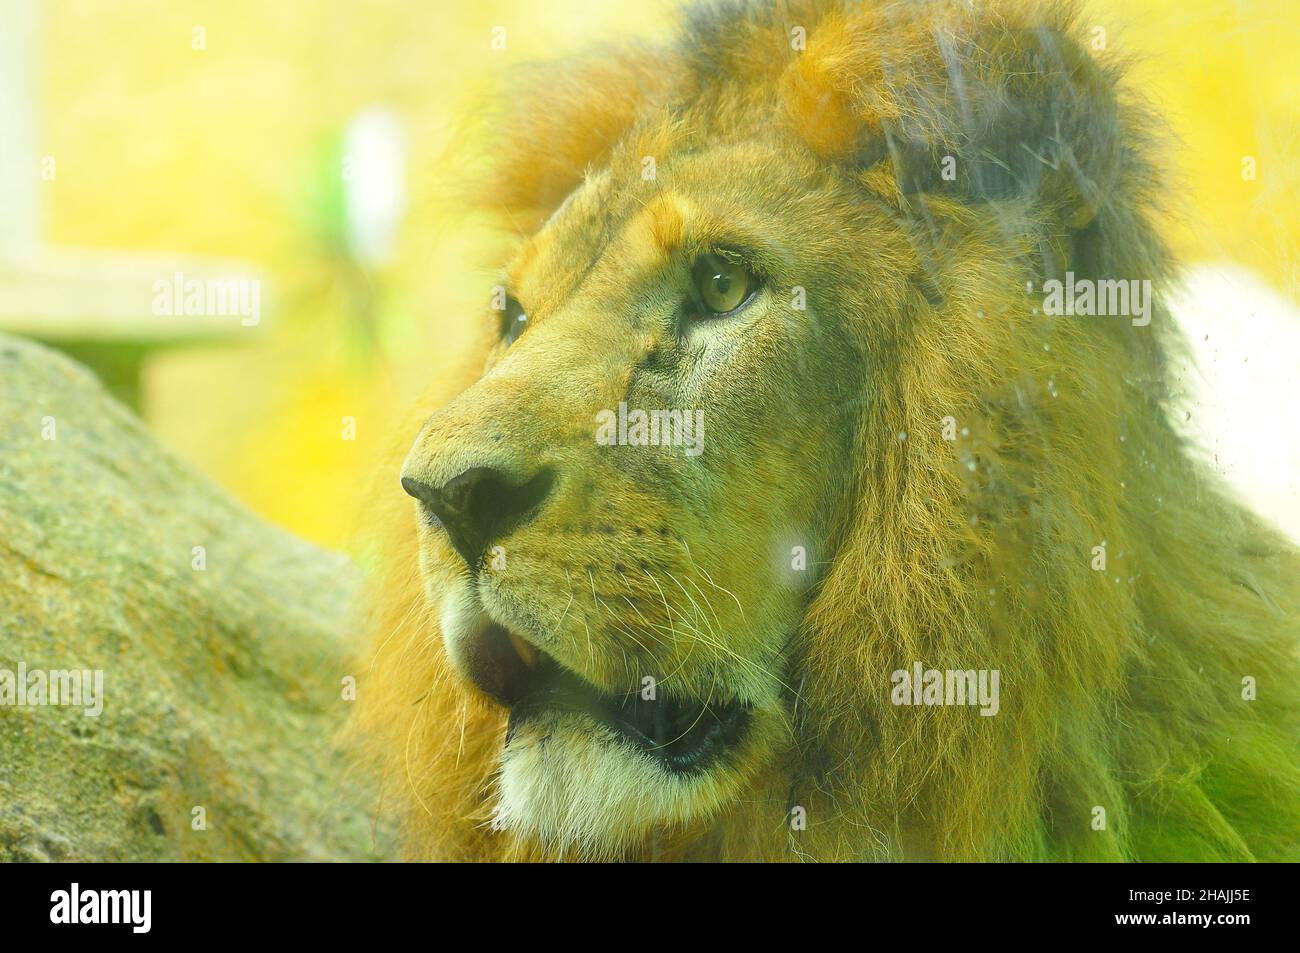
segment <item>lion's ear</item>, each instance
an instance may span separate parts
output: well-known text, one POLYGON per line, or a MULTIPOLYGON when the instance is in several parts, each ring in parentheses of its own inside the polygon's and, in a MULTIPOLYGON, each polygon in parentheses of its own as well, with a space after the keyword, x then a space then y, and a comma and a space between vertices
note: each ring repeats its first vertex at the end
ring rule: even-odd
POLYGON ((1044 27, 986 29, 967 37, 936 41, 935 69, 909 78, 892 92, 898 115, 882 122, 883 144, 893 162, 901 191, 947 194, 971 203, 1022 198, 1043 208, 1049 218, 1071 228, 1083 228, 1096 216, 1120 175, 1126 149, 1113 78, 1063 30, 1044 27))
POLYGON ((492 118, 487 139, 492 150, 486 187, 482 191, 484 205, 507 212, 517 227, 532 229, 541 224, 582 180, 589 167, 602 161, 649 103, 661 100, 674 75, 661 56, 648 47, 627 46, 602 50, 562 63, 534 65, 518 69, 511 77, 500 108, 492 118))

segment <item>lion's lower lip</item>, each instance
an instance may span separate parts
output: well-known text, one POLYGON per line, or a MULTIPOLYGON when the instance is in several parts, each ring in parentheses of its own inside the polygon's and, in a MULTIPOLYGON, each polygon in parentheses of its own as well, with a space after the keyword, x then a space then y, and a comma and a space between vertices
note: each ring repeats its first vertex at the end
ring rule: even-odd
POLYGON ((735 701, 705 704, 678 698, 660 688, 649 699, 639 690, 617 695, 604 693, 540 650, 526 663, 507 630, 494 624, 482 638, 497 648, 482 655, 493 660, 496 671, 476 681, 510 709, 507 744, 522 724, 548 713, 565 712, 581 714, 617 732, 624 741, 653 758, 669 773, 701 772, 741 740, 749 719, 749 706, 735 701))

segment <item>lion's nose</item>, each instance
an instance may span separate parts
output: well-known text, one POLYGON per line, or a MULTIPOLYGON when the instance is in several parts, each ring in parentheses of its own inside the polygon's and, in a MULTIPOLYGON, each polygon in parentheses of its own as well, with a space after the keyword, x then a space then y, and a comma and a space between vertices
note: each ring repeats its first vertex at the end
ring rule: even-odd
POLYGON ((464 471, 440 486, 433 486, 414 477, 404 476, 401 480, 403 489, 422 504, 423 508, 445 528, 453 546, 473 572, 479 568, 490 545, 529 522, 539 511, 554 482, 554 472, 546 467, 520 482, 512 479, 505 471, 489 467, 474 467, 464 471))

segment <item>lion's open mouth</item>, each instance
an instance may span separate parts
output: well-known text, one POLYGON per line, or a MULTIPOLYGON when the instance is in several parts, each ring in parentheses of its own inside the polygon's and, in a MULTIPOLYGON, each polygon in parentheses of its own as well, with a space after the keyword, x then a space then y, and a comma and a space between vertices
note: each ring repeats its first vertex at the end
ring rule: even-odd
POLYGON ((637 688, 621 694, 606 694, 569 669, 494 622, 480 634, 466 660, 470 676, 480 688, 510 709, 507 744, 524 723, 548 713, 569 712, 586 716, 616 732, 622 740, 656 760, 668 772, 680 774, 702 771, 741 740, 750 715, 750 705, 735 701, 705 703, 677 697, 658 686, 652 694, 637 688))

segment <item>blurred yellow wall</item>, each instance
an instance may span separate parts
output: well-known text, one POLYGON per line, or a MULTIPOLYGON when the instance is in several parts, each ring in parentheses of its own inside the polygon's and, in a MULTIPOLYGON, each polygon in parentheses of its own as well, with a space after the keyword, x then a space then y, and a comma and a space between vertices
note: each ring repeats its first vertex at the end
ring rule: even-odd
POLYGON ((1300 300, 1300 273, 1297 241, 1300 224, 1300 3, 1286 0, 1095 0, 1087 5, 1083 24, 1105 28, 1108 48, 1124 57, 1135 56, 1131 76, 1170 124, 1174 137, 1170 142, 1171 180, 1180 190, 1168 233, 1175 250, 1184 261, 1232 260, 1255 269, 1293 301, 1300 300), (1243 158, 1255 159, 1256 179, 1242 179, 1243 158))
MULTIPOLYGON (((455 170, 458 121, 510 63, 572 51, 596 38, 665 32, 675 5, 668 2, 487 2, 252 0, 49 0, 43 7, 40 152, 58 158, 58 178, 43 184, 47 240, 69 245, 191 253, 244 258, 263 270, 275 292, 264 334, 243 343, 168 353, 149 366, 144 412, 165 442, 271 520, 329 546, 346 546, 356 521, 355 501, 388 437, 389 408, 403 405, 430 376, 471 348, 489 273, 481 272, 486 237, 464 230, 449 213, 446 188, 455 170), (334 169, 331 146, 350 117, 376 103, 399 113, 407 132, 410 211, 391 264, 369 276, 347 267, 320 221, 334 169), (506 50, 490 49, 493 26, 506 27, 506 50), (343 420, 356 420, 356 440, 342 440, 343 420)), ((1169 234, 1187 260, 1231 259, 1249 265, 1296 301, 1300 87, 1294 55, 1300 28, 1300 4, 1194 0, 1097 0, 1084 20, 1103 29, 1109 50, 1141 58, 1135 76, 1172 123, 1180 145, 1169 151, 1187 198, 1169 234), (1257 161, 1258 179, 1243 182, 1240 163, 1247 154, 1257 161)))

